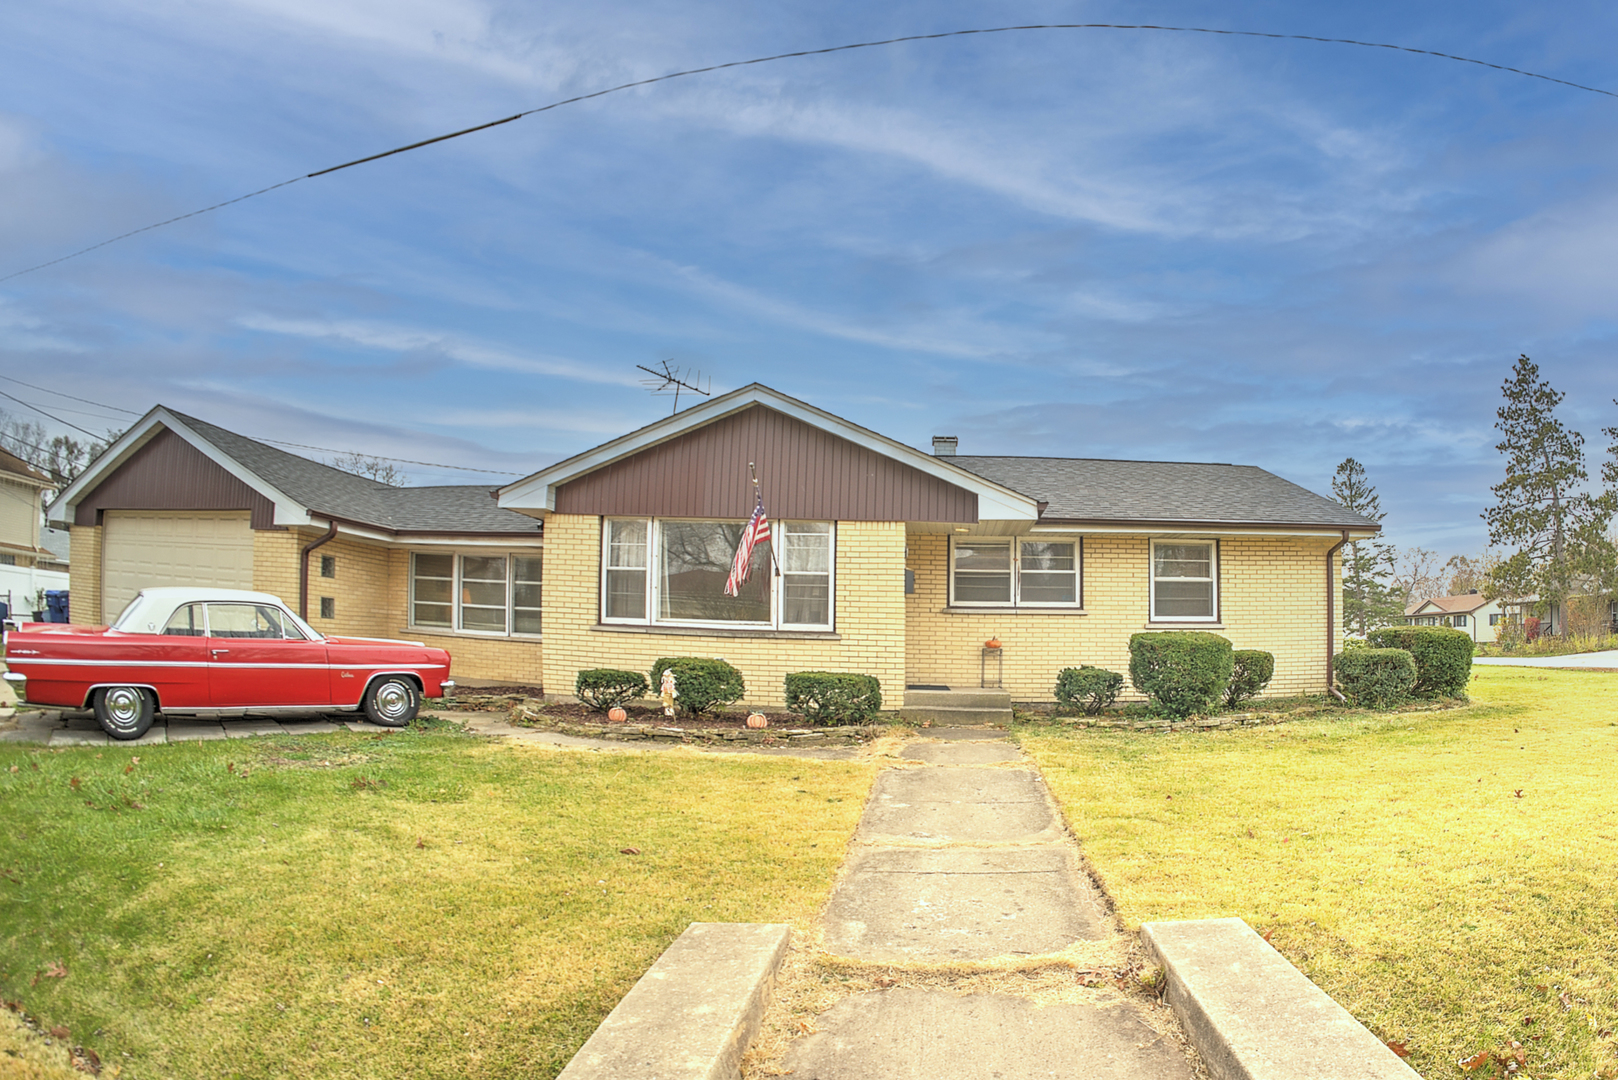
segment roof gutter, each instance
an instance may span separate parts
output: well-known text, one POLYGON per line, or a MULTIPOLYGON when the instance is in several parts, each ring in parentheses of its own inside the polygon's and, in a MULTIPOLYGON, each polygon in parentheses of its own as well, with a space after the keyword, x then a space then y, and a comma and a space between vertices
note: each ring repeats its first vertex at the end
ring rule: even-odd
POLYGON ((299 579, 299 598, 298 613, 301 618, 308 620, 309 564, 310 554, 316 549, 336 538, 338 531, 338 522, 332 518, 326 534, 318 538, 302 548, 300 554, 299 579))
POLYGON ((1336 591, 1335 558, 1337 554, 1350 540, 1349 530, 1345 528, 1341 532, 1342 539, 1328 550, 1325 557, 1326 568, 1326 684, 1328 693, 1341 702, 1346 703, 1346 698, 1334 687, 1334 665, 1337 640, 1335 630, 1335 607, 1336 591))

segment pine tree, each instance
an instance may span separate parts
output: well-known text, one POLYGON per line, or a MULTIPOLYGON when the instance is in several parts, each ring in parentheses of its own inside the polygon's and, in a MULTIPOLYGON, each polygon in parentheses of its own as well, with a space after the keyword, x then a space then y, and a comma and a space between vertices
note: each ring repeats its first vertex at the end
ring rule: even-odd
MULTIPOLYGON (((1369 630, 1396 622, 1403 613, 1403 606, 1390 587, 1395 557, 1393 546, 1379 539, 1350 540, 1343 551, 1343 609, 1345 626, 1349 632, 1363 637, 1369 630)), ((1350 456, 1339 465, 1332 481, 1332 491, 1337 501, 1346 508, 1379 523, 1386 515, 1380 508, 1378 495, 1368 480, 1363 465, 1350 456)))
POLYGON ((1496 449, 1506 456, 1506 478, 1491 488, 1497 502, 1482 515, 1488 524, 1491 544, 1502 544, 1511 554, 1492 570, 1485 596, 1512 599, 1538 594, 1543 612, 1557 609, 1566 601, 1589 554, 1591 539, 1604 527, 1603 500, 1582 490, 1587 477, 1582 436, 1564 425, 1554 412, 1564 396, 1539 377, 1539 368, 1523 354, 1502 386, 1504 403, 1498 410, 1496 427, 1503 435, 1496 449))

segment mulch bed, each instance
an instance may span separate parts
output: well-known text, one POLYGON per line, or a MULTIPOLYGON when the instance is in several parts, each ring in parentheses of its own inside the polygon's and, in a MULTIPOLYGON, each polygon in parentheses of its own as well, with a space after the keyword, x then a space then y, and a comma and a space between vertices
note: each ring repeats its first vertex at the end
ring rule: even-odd
MULTIPOLYGON (((745 729, 748 710, 725 710, 694 717, 677 714, 674 718, 664 716, 661 703, 632 703, 624 706, 627 716, 626 724, 690 730, 745 729)), ((540 688, 520 686, 473 688, 455 694, 445 706, 460 710, 505 712, 523 701, 538 702, 541 697, 540 688)), ((610 722, 605 714, 582 704, 545 703, 536 706, 547 717, 561 722, 580 724, 605 724, 610 722)), ((813 726, 804 716, 787 712, 764 712, 770 727, 799 729, 813 726)))

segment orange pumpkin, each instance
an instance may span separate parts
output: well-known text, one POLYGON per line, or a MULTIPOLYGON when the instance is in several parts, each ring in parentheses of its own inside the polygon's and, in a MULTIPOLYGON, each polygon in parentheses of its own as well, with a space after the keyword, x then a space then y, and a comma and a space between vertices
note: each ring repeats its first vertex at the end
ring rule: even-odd
POLYGON ((768 727, 768 720, 764 715, 757 713, 753 713, 748 716, 746 720, 747 727, 751 729, 762 729, 768 727))
POLYGON ((989 649, 1001 649, 1001 642, 997 637, 993 637, 985 642, 985 647, 989 649))
POLYGON ((617 722, 624 722, 627 718, 627 712, 620 706, 613 706, 608 711, 607 716, 610 721, 617 722))

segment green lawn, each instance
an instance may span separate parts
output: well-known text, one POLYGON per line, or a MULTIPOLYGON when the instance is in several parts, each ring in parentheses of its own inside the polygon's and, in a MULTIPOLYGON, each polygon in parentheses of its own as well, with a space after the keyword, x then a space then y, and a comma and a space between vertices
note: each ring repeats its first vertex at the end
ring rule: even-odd
MULTIPOLYGON (((1590 1078, 1618 1075, 1618 674, 1487 668, 1472 683, 1473 708, 1392 716, 1354 713, 1258 729, 1172 734, 1024 727, 1018 737, 1043 769, 1086 853, 1131 926, 1150 920, 1238 916, 1272 937, 1273 944, 1383 1039, 1408 1042, 1413 1067, 1427 1077, 1463 1076, 1457 1063, 1484 1051, 1510 1055, 1515 1040, 1527 1058, 1519 1076, 1590 1078)), ((1469 1075, 1498 1072, 1492 1063, 1469 1075)))
POLYGON ((656 956, 692 921, 784 921, 807 927, 827 894, 873 777, 873 765, 738 755, 576 753, 495 744, 441 727, 386 735, 339 734, 130 748, 0 748, 0 993, 125 1068, 125 1077, 553 1077, 656 956))

